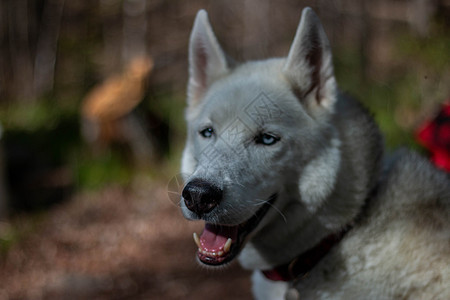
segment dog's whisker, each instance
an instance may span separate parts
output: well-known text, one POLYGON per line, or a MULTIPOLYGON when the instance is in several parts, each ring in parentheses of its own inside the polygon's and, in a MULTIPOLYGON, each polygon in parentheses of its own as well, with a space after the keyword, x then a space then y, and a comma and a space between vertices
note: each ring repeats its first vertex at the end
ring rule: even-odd
POLYGON ((228 181, 230 182, 226 182, 226 186, 231 187, 235 186, 233 185, 239 186, 245 189, 247 188, 246 186, 241 183, 240 183, 236 181, 228 181))
POLYGON ((287 224, 287 219, 286 217, 276 206, 269 202, 269 200, 257 199, 256 200, 262 201, 258 203, 265 204, 267 204, 273 208, 283 219, 286 224, 287 224))

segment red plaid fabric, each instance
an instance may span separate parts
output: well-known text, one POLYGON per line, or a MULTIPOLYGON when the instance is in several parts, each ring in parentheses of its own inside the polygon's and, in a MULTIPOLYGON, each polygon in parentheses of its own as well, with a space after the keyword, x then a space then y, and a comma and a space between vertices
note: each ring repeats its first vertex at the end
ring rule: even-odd
POLYGON ((419 129, 417 133, 417 138, 420 143, 430 151, 432 160, 436 166, 450 172, 450 99, 445 103, 443 104, 437 116, 430 121, 425 122, 419 129))

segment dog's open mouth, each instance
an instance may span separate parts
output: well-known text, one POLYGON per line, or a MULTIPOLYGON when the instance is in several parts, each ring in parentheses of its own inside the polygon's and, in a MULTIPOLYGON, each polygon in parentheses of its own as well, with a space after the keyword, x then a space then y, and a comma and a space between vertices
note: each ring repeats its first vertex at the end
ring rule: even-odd
POLYGON ((231 226, 216 224, 206 223, 203 231, 200 237, 194 232, 194 240, 198 247, 197 256, 202 263, 209 265, 221 265, 229 262, 234 259, 241 250, 247 236, 256 228, 276 199, 277 197, 275 193, 264 204, 254 215, 254 216, 239 225, 231 226))

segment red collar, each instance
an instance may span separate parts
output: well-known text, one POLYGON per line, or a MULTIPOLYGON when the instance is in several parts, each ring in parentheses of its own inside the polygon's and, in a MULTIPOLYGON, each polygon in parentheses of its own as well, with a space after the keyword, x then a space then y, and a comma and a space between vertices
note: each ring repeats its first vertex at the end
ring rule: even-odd
POLYGON ((267 279, 275 281, 291 281, 295 279, 303 277, 314 268, 319 261, 331 250, 333 246, 340 242, 344 236, 351 228, 350 226, 337 233, 333 234, 326 237, 317 245, 311 249, 301 254, 288 263, 277 266, 270 270, 263 270, 262 272, 267 279))

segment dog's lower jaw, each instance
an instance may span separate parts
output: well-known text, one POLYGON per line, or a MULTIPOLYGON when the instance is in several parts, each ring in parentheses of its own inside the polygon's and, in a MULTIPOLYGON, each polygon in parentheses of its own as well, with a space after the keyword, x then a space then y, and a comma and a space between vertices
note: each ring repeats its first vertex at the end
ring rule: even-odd
POLYGON ((218 266, 231 262, 242 250, 250 236, 252 236, 266 216, 270 209, 277 200, 278 194, 274 192, 266 201, 254 214, 254 215, 244 222, 238 225, 228 226, 218 224, 208 223, 205 224, 205 229, 199 238, 195 232, 194 234, 194 240, 198 246, 197 256, 199 261, 207 265, 218 266))

